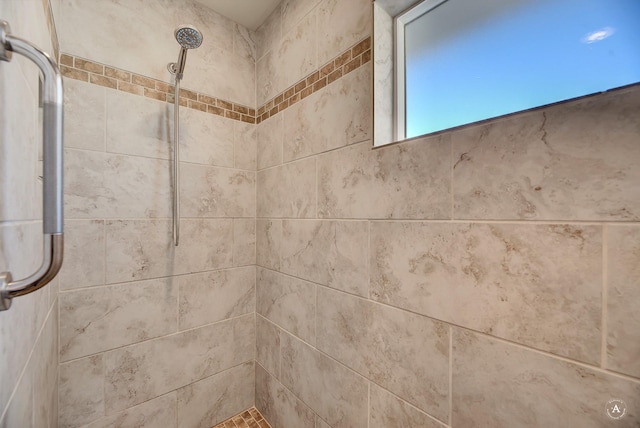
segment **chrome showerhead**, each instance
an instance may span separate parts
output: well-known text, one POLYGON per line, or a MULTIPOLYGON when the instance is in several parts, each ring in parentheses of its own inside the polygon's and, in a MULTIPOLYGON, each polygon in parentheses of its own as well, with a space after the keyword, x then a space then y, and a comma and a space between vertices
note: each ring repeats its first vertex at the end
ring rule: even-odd
POLYGON ((193 49, 197 48, 202 44, 203 38, 202 33, 194 27, 189 25, 182 25, 175 30, 174 34, 176 39, 181 46, 186 49, 193 49))
POLYGON ((173 74, 175 74, 177 79, 182 79, 186 60, 187 50, 197 48, 202 44, 203 38, 202 33, 194 27, 190 25, 182 25, 176 29, 174 33, 176 39, 181 46, 178 62, 174 63, 168 63, 168 70, 173 74))

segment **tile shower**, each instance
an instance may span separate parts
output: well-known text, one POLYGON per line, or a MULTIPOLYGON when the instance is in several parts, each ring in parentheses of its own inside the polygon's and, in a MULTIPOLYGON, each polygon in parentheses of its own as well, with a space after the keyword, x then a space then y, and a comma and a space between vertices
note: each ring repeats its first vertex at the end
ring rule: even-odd
MULTIPOLYGON (((250 31, 189 0, 180 7, 170 1, 11 0, 0 5, 1 17, 54 52, 59 41, 61 67, 65 75, 66 260, 57 282, 0 314, 1 359, 0 426, 73 427, 210 427, 255 406, 273 427, 415 427, 612 426, 604 408, 609 399, 624 399, 628 412, 615 426, 637 426, 640 422, 640 270, 640 120, 640 91, 637 86, 372 151, 371 0, 284 0, 257 31, 250 31), (188 21, 204 32, 204 45, 190 56, 184 84, 181 246, 171 246, 170 189, 171 90, 165 63, 174 60, 173 28, 188 21), (29 324, 29 335, 18 338, 14 329, 29 324), (46 26, 50 5, 56 27, 46 26)), ((36 154, 27 159, 8 133, 37 122, 33 70, 0 63, 1 108, 12 102, 22 114, 0 110, 6 178, 24 193, 38 194, 36 136, 24 135, 36 154), (12 164, 32 172, 26 180, 12 164)), ((38 249, 37 206, 10 206, 2 193, 2 269, 38 249), (7 243, 28 252, 17 257, 7 243)))

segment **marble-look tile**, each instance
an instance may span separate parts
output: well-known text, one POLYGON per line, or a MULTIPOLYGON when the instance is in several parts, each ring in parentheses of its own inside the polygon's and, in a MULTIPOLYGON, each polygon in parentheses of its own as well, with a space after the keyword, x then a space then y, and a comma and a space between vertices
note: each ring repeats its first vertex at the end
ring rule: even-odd
POLYGON ((280 114, 271 117, 257 125, 257 135, 258 147, 257 166, 259 170, 278 165, 283 164, 283 118, 284 114, 280 114))
POLYGON ((161 426, 164 428, 177 428, 176 421, 176 391, 165 395, 109 416, 104 417, 86 426, 86 428, 112 428, 116 427, 129 428, 156 428, 161 426))
POLYGON ((173 279, 179 290, 179 324, 180 330, 185 330, 222 320, 250 313, 255 310, 255 294, 256 272, 253 266, 243 268, 193 274, 192 275, 178 276, 173 279))
POLYGON ((318 416, 316 414, 316 428, 331 428, 327 423, 318 416))
POLYGON ((370 399, 369 422, 369 428, 409 427, 422 428, 444 428, 447 426, 407 403, 399 399, 387 391, 370 382, 370 399))
POLYGON ((280 271, 280 251, 282 239, 282 220, 278 220, 256 219, 256 251, 257 265, 273 270, 280 271))
POLYGON ((233 219, 234 230, 233 235, 234 242, 233 253, 233 266, 239 266, 254 265, 256 262, 256 222, 254 218, 242 219, 233 219))
POLYGON ((255 31, 246 28, 239 24, 236 24, 234 28, 234 52, 238 55, 254 61, 256 60, 256 35, 255 31))
MULTIPOLYGON (((12 394, 27 361, 25 357, 31 353, 36 342, 37 335, 49 309, 47 301, 50 285, 34 293, 14 299, 10 310, 0 312, 0 376, 4 385, 0 390, 0 412, 4 411, 10 400, 12 394)), ((15 280, 26 278, 38 269, 40 262, 39 258, 42 251, 42 224, 37 221, 27 223, 0 223, 0 272, 10 271, 15 280)))
POLYGON ((284 160, 289 161, 359 142, 371 139, 372 131, 371 74, 371 66, 364 66, 295 104, 284 111, 284 160))
POLYGON ((253 314, 244 316, 173 335, 110 351, 105 354, 106 377, 104 390, 106 412, 109 414, 143 402, 253 359, 255 355, 255 318, 253 314))
POLYGON ((257 364, 255 373, 256 385, 256 407, 273 428, 284 428, 288 427, 305 428, 315 428, 315 416, 312 410, 281 384, 278 380, 257 364))
POLYGON ((283 33, 286 33, 293 28, 310 12, 317 6, 320 0, 284 0, 282 3, 282 21, 283 33))
POLYGON ((290 163, 267 170, 259 171, 257 175, 257 217, 280 217, 311 218, 315 217, 316 211, 316 159, 311 158, 290 163))
POLYGON ((316 285, 311 283, 262 268, 258 268, 258 274, 256 286, 256 312, 308 343, 315 344, 316 285))
POLYGON ((280 376, 280 328, 260 315, 256 315, 256 361, 266 370, 276 376, 280 376))
MULTIPOLYGON (((169 159, 172 155, 173 127, 173 105, 146 97, 139 96, 122 91, 108 90, 106 96, 106 150, 111 153, 141 156, 153 158, 169 159)), ((88 119, 89 124, 96 123, 96 119, 88 119)))
POLYGON ((447 219, 451 217, 451 201, 450 144, 448 135, 441 135, 372 150, 370 141, 318 156, 318 216, 326 218, 382 218, 447 219))
POLYGON ((317 300, 317 348, 371 380, 440 420, 447 421, 449 410, 449 327, 445 324, 414 314, 325 288, 319 286, 317 300))
POLYGON ((64 192, 66 217, 70 219, 79 218, 118 218, 171 217, 171 187, 168 161, 69 149, 65 151, 65 188, 64 192))
POLYGON ((64 78, 64 147, 100 151, 105 151, 106 92, 106 88, 72 79, 64 78))
POLYGON ((607 330, 607 351, 606 368, 632 376, 640 378, 640 315, 638 311, 640 304, 640 230, 639 225, 627 226, 619 226, 607 225, 607 257, 608 261, 607 294, 607 318, 606 322, 607 330))
POLYGON ((281 257, 281 271, 301 278, 366 297, 368 293, 368 266, 369 224, 364 221, 290 220, 283 220, 283 227, 281 257))
POLYGON ((33 407, 34 403, 33 390, 33 374, 28 368, 21 377, 19 383, 15 389, 12 398, 0 420, 0 428, 27 427, 33 426, 33 407))
POLYGON ((255 125, 233 120, 234 124, 234 143, 235 165, 236 168, 249 170, 253 171, 257 170, 257 131, 255 125))
POLYGON ((317 50, 316 43, 316 13, 314 12, 308 15, 295 27, 283 37, 281 41, 277 44, 264 56, 258 62, 256 66, 257 74, 260 78, 257 87, 257 104, 261 105, 311 73, 317 68, 316 55, 317 50))
POLYGON ((254 217, 256 202, 256 173, 249 171, 204 166, 189 164, 182 164, 180 173, 181 213, 182 217, 254 217))
POLYGON ((441 320, 589 363, 598 364, 600 360, 601 332, 602 251, 602 230, 601 226, 556 224, 549 225, 377 222, 371 224, 371 274, 370 291, 372 299, 417 312, 441 320))
MULTIPOLYGON (((234 167, 234 120, 203 112, 198 110, 185 108, 180 110, 180 161, 185 162, 225 167, 234 167)), ((173 142, 173 135, 169 140, 173 142)))
POLYGON ((323 35, 318 40, 318 63, 322 65, 353 45, 371 35, 372 29, 372 8, 370 0, 352 0, 348 1, 338 0, 322 0, 318 9, 318 35, 323 35))
POLYGON ((640 219, 640 171, 637 167, 640 160, 636 114, 640 106, 640 90, 637 86, 626 91, 618 91, 548 108, 540 112, 531 113, 457 131, 452 134, 454 161, 454 218, 483 219, 590 220, 623 221, 640 219))
POLYGON ((172 239, 171 224, 170 220, 127 220, 106 222, 106 277, 107 283, 125 282, 129 281, 226 268, 232 266, 233 238, 233 219, 182 219, 180 225, 180 246, 174 247, 172 239))
POLYGON ((105 415, 104 389, 105 385, 105 371, 103 354, 93 356, 60 365, 59 374, 59 428, 83 426, 105 415))
POLYGON ((526 349, 454 328, 453 358, 453 403, 452 426, 487 427, 542 427, 546 426, 599 427, 617 426, 624 427, 637 427, 640 423, 640 412, 638 405, 640 394, 640 383, 613 376, 602 371, 560 360, 526 349), (610 399, 621 399, 627 403, 627 413, 624 418, 614 422, 605 412, 605 406, 610 399))
POLYGON ((145 281, 60 293, 60 359, 66 361, 168 334, 177 331, 177 316, 176 312, 178 289, 168 278, 145 281))
POLYGON ((58 275, 61 290, 105 284, 105 279, 105 240, 104 236, 105 230, 103 220, 69 220, 65 221, 64 263, 58 275))
POLYGON ((367 427, 368 385, 366 380, 350 370, 292 336, 284 333, 281 338, 282 366, 281 380, 284 385, 334 428, 362 428, 367 427))
POLYGON ((58 348, 59 328, 58 305, 55 300, 34 348, 34 352, 31 359, 33 378, 33 427, 56 427, 58 423, 57 406, 59 355, 58 348))
POLYGON ((37 178, 40 175, 38 161, 41 154, 40 131, 37 87, 35 92, 29 87, 29 83, 38 82, 35 66, 31 71, 35 74, 27 76, 19 65, 13 66, 5 63, 0 69, 0 140, 2 144, 2 156, 0 156, 0 182, 12 184, 0 187, 0 221, 20 221, 41 218, 42 185, 37 178))
MULTIPOLYGON (((264 22, 260 26, 256 31, 256 60, 260 59, 278 43, 279 43, 282 37, 282 14, 281 12, 282 2, 276 6, 274 10, 264 22)), ((258 74, 261 78, 265 77, 259 73, 258 74)))
POLYGON ((178 428, 209 428, 253 406, 255 394, 255 371, 253 362, 248 362, 184 387, 177 391, 178 413, 178 428))

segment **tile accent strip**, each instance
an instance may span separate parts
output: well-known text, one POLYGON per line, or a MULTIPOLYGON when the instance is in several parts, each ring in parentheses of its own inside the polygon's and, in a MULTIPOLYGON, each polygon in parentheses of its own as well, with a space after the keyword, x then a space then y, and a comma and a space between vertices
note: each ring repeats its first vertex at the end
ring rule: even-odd
POLYGON ((368 37, 352 47, 348 49, 318 69, 296 83, 260 107, 257 112, 256 123, 259 123, 285 109, 351 72, 368 63, 371 59, 371 37, 368 37))
POLYGON ((224 421, 213 427, 214 428, 272 428, 255 407, 253 407, 239 414, 224 421))
MULTIPOLYGON (((169 103, 174 103, 174 86, 165 82, 78 57, 65 53, 61 53, 59 62, 62 75, 68 78, 78 80, 151 98, 169 103)), ((189 108, 248 123, 255 124, 255 109, 229 101, 220 99, 190 90, 181 88, 180 105, 189 108)))
MULTIPOLYGON (((189 108, 252 124, 257 124, 282 111, 371 61, 371 37, 367 37, 273 98, 257 110, 246 106, 186 89, 181 89, 180 105, 189 108)), ((131 93, 170 103, 174 102, 174 87, 168 83, 61 52, 59 61, 61 72, 65 77, 131 93)))

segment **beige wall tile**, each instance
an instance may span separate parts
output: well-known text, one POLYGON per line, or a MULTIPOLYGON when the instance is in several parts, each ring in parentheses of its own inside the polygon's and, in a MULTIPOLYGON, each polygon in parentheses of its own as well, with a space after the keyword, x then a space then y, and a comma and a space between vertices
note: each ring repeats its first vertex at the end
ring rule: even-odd
POLYGON ((105 411, 104 391, 105 381, 105 370, 103 358, 103 354, 93 356, 60 365, 59 380, 59 427, 80 427, 103 416, 105 411))
POLYGON ((180 170, 180 186, 181 192, 180 199, 182 217, 254 217, 256 209, 256 172, 223 168, 211 167, 189 164, 182 164, 180 170))
POLYGON ((58 275, 61 290, 105 284, 105 229, 103 220, 67 220, 65 224, 64 263, 58 275))
POLYGON ((494 219, 583 220, 636 220, 640 218, 640 170, 636 167, 640 159, 640 148, 637 144, 638 132, 635 114, 640 106, 640 91, 635 88, 625 92, 617 92, 548 108, 540 112, 517 116, 481 126, 475 126, 452 133, 454 161, 455 218, 494 219))
POLYGON ((284 116, 284 160, 289 161, 355 143, 371 139, 372 133, 371 70, 370 66, 365 66, 317 92, 292 106, 276 117, 284 116))
POLYGON ((352 0, 348 1, 338 0, 322 0, 318 8, 318 61, 320 65, 325 63, 372 33, 372 8, 370 0, 352 0))
POLYGON ((236 168, 245 169, 253 171, 257 170, 257 133, 255 125, 237 121, 234 121, 234 143, 235 165, 236 168))
POLYGON ((284 385, 311 408, 334 428, 352 428, 367 427, 368 386, 366 380, 340 364, 290 335, 284 334, 281 338, 282 366, 281 380, 284 385))
POLYGON ((534 225, 376 222, 371 224, 371 298, 438 319, 596 365, 600 362, 602 265, 602 230, 600 226, 576 225, 534 225))
POLYGON ((34 352, 29 363, 32 368, 33 378, 33 422, 34 427, 46 426, 55 427, 58 423, 57 409, 58 405, 58 386, 59 352, 58 344, 59 332, 59 307, 55 300, 34 348, 34 352))
POLYGON ((254 362, 248 362, 194 383, 178 390, 177 394, 178 402, 178 428, 209 428, 253 406, 255 394, 254 367, 254 362))
POLYGON ((65 213, 68 219, 81 218, 169 217, 171 213, 171 202, 169 168, 168 161, 129 156, 107 154, 96 152, 73 150, 65 150, 65 213))
POLYGON ((168 334, 177 331, 177 287, 166 279, 153 280, 67 292, 60 295, 60 355, 62 362, 168 334))
POLYGON ((255 373, 256 385, 256 407, 270 424, 275 427, 315 428, 315 416, 312 410, 281 384, 278 380, 257 364, 255 373))
POLYGON ((179 323, 180 331, 200 326, 229 318, 251 313, 255 310, 255 292, 256 274, 254 266, 243 268, 201 273, 175 277, 173 281, 177 285, 179 292, 179 323))
MULTIPOLYGON (((172 158, 173 124, 173 105, 153 99, 115 90, 107 90, 106 95, 106 148, 108 152, 149 157, 153 158, 168 159, 172 158)), ((89 120, 90 124, 96 120, 89 120)))
POLYGON ((281 271, 288 274, 345 291, 367 297, 368 291, 367 279, 368 275, 368 247, 369 227, 367 222, 358 221, 284 220, 281 253, 281 271))
POLYGON ((449 407, 449 326, 419 315, 392 308, 319 286, 317 301, 317 348, 381 386, 386 388, 407 401, 443 421, 448 421, 449 407))
MULTIPOLYGON (((281 10, 282 4, 278 4, 268 18, 260 26, 256 31, 256 60, 260 59, 280 41, 282 37, 282 15, 281 10)), ((261 78, 265 77, 259 73, 258 74, 261 78)))
POLYGON ((311 283, 262 268, 258 268, 258 274, 256 286, 256 312, 276 324, 309 343, 315 344, 316 285, 311 283))
POLYGON ((607 292, 607 318, 606 322, 607 330, 607 368, 616 371, 640 378, 640 317, 638 309, 640 305, 640 229, 638 225, 621 226, 608 225, 606 229, 607 233, 607 261, 608 265, 607 292))
MULTIPOLYGON (((207 113, 192 109, 180 109, 180 161, 186 162, 234 168, 234 124, 236 121, 207 113)), ((173 136, 168 139, 173 142, 173 136)))
POLYGON ((280 376, 280 328, 260 315, 256 315, 256 361, 266 370, 276 376, 280 376))
POLYGON ((283 114, 279 114, 266 120, 257 125, 258 151, 258 168, 259 170, 278 165, 283 164, 283 138, 284 134, 283 127, 283 114))
POLYGON ((109 428, 114 427, 147 428, 155 428, 160 426, 168 428, 176 428, 176 393, 172 392, 168 394, 146 402, 139 405, 100 419, 88 425, 87 428, 109 428))
POLYGON ((234 29, 234 52, 240 56, 251 60, 255 62, 256 58, 256 36, 255 31, 250 30, 238 24, 235 24, 234 29))
POLYGON ((105 405, 108 414, 121 410, 143 402, 253 359, 255 352, 255 326, 254 317, 252 314, 169 336, 118 349, 105 354, 106 379, 105 384, 105 405))
POLYGON ((306 159, 258 172, 257 177, 257 217, 285 217, 314 218, 316 211, 316 159, 306 159))
POLYGON ((263 267, 278 271, 280 270, 280 251, 282 239, 282 220, 275 220, 256 219, 256 248, 257 264, 263 267))
POLYGON ((407 403, 399 399, 387 391, 370 382, 370 397, 369 428, 407 427, 424 428, 444 428, 447 426, 407 403))
POLYGON ((233 219, 234 229, 233 266, 239 266, 254 265, 256 262, 256 222, 254 218, 250 218, 246 219, 233 219))
POLYGON ((284 0, 281 5, 282 9, 282 21, 283 33, 286 33, 292 29, 309 13, 319 4, 320 0, 284 0))
POLYGON ((33 420, 33 373, 27 365, 27 371, 24 373, 15 389, 15 392, 0 421, 1 428, 32 426, 33 420))
POLYGON ((106 226, 106 283, 120 282, 204 271, 232 267, 232 243, 233 223, 232 219, 183 219, 180 224, 181 237, 179 246, 174 248, 171 231, 171 222, 167 220, 139 220, 107 221, 106 226))
POLYGON ((451 217, 450 145, 448 136, 443 135, 373 150, 370 141, 328 153, 318 157, 318 216, 326 218, 404 218, 427 219, 447 219, 451 217))
POLYGON ((106 97, 106 92, 105 88, 76 80, 64 78, 64 147, 101 151, 105 151, 106 97))
POLYGON ((628 427, 637 426, 640 419, 637 405, 640 394, 640 384, 587 367, 560 360, 539 353, 462 330, 454 329, 453 360, 453 426, 485 426, 490 427, 541 426, 605 427, 615 425, 628 427), (618 421, 611 420, 605 411, 605 406, 610 399, 622 399, 628 404, 628 414, 618 421))

